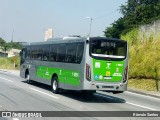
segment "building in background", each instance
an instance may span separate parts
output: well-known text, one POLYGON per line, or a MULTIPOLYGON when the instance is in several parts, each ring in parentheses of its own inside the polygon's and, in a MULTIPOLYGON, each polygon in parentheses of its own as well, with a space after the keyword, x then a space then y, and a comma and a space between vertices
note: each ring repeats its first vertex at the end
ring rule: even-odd
POLYGON ((17 49, 12 49, 14 48, 8 50, 6 51, 2 51, 4 50, 0 49, 0 57, 11 57, 18 56, 19 55, 21 50, 17 49))
POLYGON ((46 30, 45 33, 45 41, 47 41, 47 39, 52 38, 53 38, 53 29, 52 28, 48 28, 47 32, 46 30))
POLYGON ((6 52, 8 55, 8 57, 12 57, 17 56, 19 55, 21 50, 17 49, 11 49, 6 52))

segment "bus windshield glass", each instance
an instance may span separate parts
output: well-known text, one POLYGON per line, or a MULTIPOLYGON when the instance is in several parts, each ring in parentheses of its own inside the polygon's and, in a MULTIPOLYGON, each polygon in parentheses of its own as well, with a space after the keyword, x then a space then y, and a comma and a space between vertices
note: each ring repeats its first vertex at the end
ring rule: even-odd
POLYGON ((93 57, 102 58, 117 59, 125 59, 127 51, 127 43, 125 41, 119 40, 102 40, 96 39, 98 40, 91 40, 90 45, 90 53, 91 51, 90 55, 93 57))

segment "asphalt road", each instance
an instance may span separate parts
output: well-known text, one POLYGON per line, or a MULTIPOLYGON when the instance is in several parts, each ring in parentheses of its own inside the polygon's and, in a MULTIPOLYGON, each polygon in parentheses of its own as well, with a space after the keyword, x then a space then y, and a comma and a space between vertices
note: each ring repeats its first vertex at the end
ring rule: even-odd
MULTIPOLYGON (((51 92, 51 87, 43 84, 37 83, 29 84, 28 85, 24 79, 20 78, 18 74, 12 74, 8 72, 4 72, 0 71, 0 111, 154 111, 160 111, 160 99, 148 96, 138 94, 130 92, 126 92, 122 94, 115 94, 103 92, 99 91, 92 96, 85 96, 81 94, 78 92, 68 91, 63 92, 60 94, 55 94, 51 92)), ((156 118, 150 117, 124 117, 126 118, 119 117, 121 118, 113 117, 71 117, 73 118, 67 117, 60 118, 55 116, 54 119, 77 120, 81 119, 86 120, 95 120, 100 119, 107 120, 105 119, 114 120, 152 120, 150 119, 156 120, 160 120, 160 118, 154 117, 156 118)), ((53 118, 45 117, 43 118, 0 118, 0 120, 35 120, 40 120, 38 119, 47 120, 52 120, 53 118)))

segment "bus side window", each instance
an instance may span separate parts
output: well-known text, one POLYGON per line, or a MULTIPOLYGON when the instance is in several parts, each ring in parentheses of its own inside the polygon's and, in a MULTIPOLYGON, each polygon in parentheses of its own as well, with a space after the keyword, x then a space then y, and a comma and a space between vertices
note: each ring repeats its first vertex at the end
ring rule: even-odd
POLYGON ((62 44, 58 45, 58 51, 57 54, 58 52, 57 58, 57 62, 65 62, 66 48, 66 44, 62 44))
POLYGON ((38 46, 37 59, 38 60, 42 60, 43 47, 42 46, 38 46))
POLYGON ((67 46, 66 59, 65 61, 69 63, 75 63, 76 61, 76 44, 74 43, 69 43, 67 46))
POLYGON ((43 61, 48 61, 49 59, 49 47, 50 49, 49 45, 44 45, 43 50, 43 61))
POLYGON ((24 59, 25 61, 26 55, 26 51, 24 49, 22 52, 22 59, 24 59))
POLYGON ((21 59, 20 64, 23 64, 25 62, 26 56, 26 48, 23 48, 21 52, 21 59))
POLYGON ((57 45, 51 45, 50 50, 50 61, 54 61, 53 62, 57 61, 56 57, 57 59, 57 45))
POLYGON ((31 59, 34 60, 37 58, 37 48, 34 46, 32 46, 31 49, 31 59))
POLYGON ((30 47, 27 47, 26 59, 30 59, 30 47))
POLYGON ((82 60, 84 48, 84 43, 78 43, 77 45, 76 58, 76 63, 80 64, 82 60))

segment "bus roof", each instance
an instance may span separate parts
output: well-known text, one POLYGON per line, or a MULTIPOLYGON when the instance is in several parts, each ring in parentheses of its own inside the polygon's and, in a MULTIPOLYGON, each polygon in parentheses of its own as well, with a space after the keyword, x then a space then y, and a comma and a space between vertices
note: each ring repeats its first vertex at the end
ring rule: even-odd
POLYGON ((34 42, 29 44, 32 45, 36 45, 47 44, 60 43, 64 43, 68 42, 66 43, 79 42, 83 42, 87 39, 84 37, 64 37, 62 38, 51 38, 46 41, 40 42, 34 42))
POLYGON ((102 37, 92 37, 89 39, 94 40, 99 40, 97 39, 103 40, 107 40, 116 41, 127 42, 127 41, 116 38, 112 38, 102 37))
MULTIPOLYGON (((60 43, 64 43, 68 42, 66 43, 79 42, 83 42, 90 39, 91 40, 99 40, 97 39, 104 40, 102 39, 106 40, 121 41, 126 42, 126 41, 114 38, 99 37, 90 37, 89 39, 85 37, 64 37, 60 38, 51 38, 46 41, 40 42, 35 42, 28 44, 31 45, 42 45, 47 44, 60 43)), ((23 46, 27 46, 29 45, 25 45, 23 46)))

